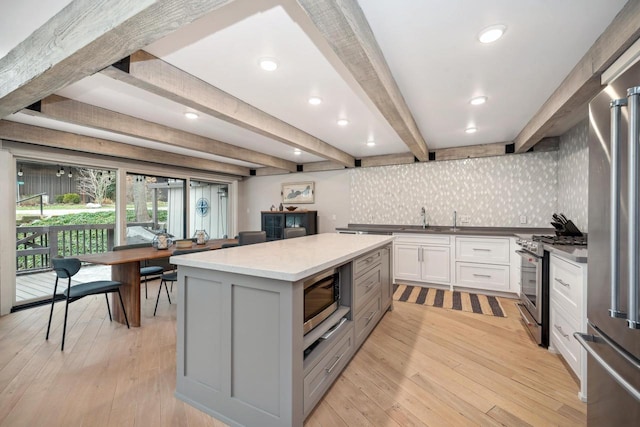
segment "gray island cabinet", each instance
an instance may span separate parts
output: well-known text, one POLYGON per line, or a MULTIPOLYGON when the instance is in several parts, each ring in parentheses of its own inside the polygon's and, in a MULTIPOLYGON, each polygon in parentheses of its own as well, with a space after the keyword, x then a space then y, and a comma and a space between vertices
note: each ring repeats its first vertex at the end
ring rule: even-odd
POLYGON ((171 258, 171 262, 177 265, 179 278, 177 318, 177 373, 176 396, 195 407, 231 425, 258 426, 300 426, 347 364, 392 303, 392 287, 390 270, 393 236, 335 234, 327 233, 220 250, 190 254, 171 258), (338 310, 309 333, 304 334, 304 281, 331 268, 338 270, 340 281, 340 302, 338 310))

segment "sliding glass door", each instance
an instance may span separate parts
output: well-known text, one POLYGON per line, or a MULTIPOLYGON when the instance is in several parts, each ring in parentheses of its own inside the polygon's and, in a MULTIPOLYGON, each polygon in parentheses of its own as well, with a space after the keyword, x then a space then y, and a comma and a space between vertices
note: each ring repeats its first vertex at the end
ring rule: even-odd
POLYGON ((181 179, 156 176, 134 174, 128 173, 126 181, 127 203, 127 244, 151 242, 158 233, 169 233, 173 239, 182 239, 186 237, 185 232, 185 181, 181 179))

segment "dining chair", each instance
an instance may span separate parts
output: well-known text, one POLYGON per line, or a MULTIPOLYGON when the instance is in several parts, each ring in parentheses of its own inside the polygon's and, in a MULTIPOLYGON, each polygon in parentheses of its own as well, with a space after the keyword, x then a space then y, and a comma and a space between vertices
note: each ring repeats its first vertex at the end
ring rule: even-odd
POLYGON ((266 242, 266 231, 240 231, 238 236, 239 244, 240 246, 259 243, 266 242))
MULTIPOLYGON (((151 265, 147 259, 141 262, 140 274, 140 278, 143 279, 145 286, 145 299, 149 298, 148 297, 147 282, 149 279, 149 277, 153 277, 160 276, 165 270, 164 266, 156 265, 151 265)), ((121 250, 139 248, 152 247, 152 242, 147 242, 146 243, 130 244, 126 245, 114 246, 112 251, 117 251, 121 250)))
POLYGON ((283 234, 283 238, 286 239, 305 236, 306 234, 306 228, 302 227, 293 227, 291 228, 285 228, 283 234))
POLYGON ((89 295, 104 294, 106 299, 110 322, 112 318, 107 294, 117 292, 128 329, 129 323, 120 290, 121 282, 106 280, 98 281, 94 281, 78 284, 72 286, 71 279, 81 268, 81 263, 79 259, 75 258, 53 258, 52 261, 56 277, 51 303, 51 308, 47 330, 46 339, 48 340, 50 332, 50 328, 53 314, 54 304, 56 300, 59 279, 68 279, 67 287, 62 294, 66 300, 61 349, 63 352, 65 342, 68 313, 68 307, 70 303, 89 295))
MULTIPOLYGON (((171 303, 169 291, 167 287, 167 282, 171 282, 171 292, 172 290, 173 283, 177 281, 177 271, 174 265, 174 270, 168 273, 164 273, 161 277, 161 282, 159 288, 155 306, 154 311, 154 315, 155 317, 158 305, 162 287, 164 284, 168 299, 170 305, 171 303)), ((179 250, 175 250, 171 256, 177 256, 191 253, 202 252, 211 250, 211 248, 206 247, 202 248, 179 250)))

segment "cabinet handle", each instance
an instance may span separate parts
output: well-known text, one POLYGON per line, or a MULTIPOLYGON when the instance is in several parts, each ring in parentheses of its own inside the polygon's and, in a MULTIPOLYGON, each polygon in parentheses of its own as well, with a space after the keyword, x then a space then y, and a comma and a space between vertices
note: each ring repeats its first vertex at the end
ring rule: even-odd
POLYGON ((568 339, 569 335, 570 334, 565 334, 561 326, 554 324, 555 329, 557 329, 560 334, 566 339, 568 339))
POLYGON ((377 310, 376 310, 372 312, 371 313, 370 315, 366 320, 365 326, 369 324, 369 323, 377 313, 377 310))
POLYGON ((326 374, 331 374, 331 373, 337 365, 342 358, 344 354, 343 352, 341 355, 337 356, 337 357, 333 364, 329 367, 327 367, 325 368, 326 374))
POLYGON ((485 248, 473 248, 474 251, 482 251, 491 252, 491 249, 485 248))
POLYGON ((569 288, 571 287, 569 283, 564 282, 562 279, 558 278, 554 278, 555 281, 561 284, 561 285, 566 287, 569 288))
POLYGON ((365 260, 366 264, 368 264, 372 262, 373 261, 373 257, 369 256, 371 257, 369 257, 365 260))
POLYGON ((474 273, 473 276, 476 277, 482 277, 489 278, 493 277, 491 275, 483 274, 478 274, 474 273))

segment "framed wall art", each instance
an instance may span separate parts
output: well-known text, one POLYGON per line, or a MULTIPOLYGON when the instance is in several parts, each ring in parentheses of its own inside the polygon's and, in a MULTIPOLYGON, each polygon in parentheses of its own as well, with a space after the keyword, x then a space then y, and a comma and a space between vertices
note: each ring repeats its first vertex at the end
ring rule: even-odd
POLYGON ((310 181, 309 182, 287 183, 283 183, 281 191, 282 199, 282 204, 291 204, 296 203, 300 204, 307 203, 314 203, 314 182, 310 181))

